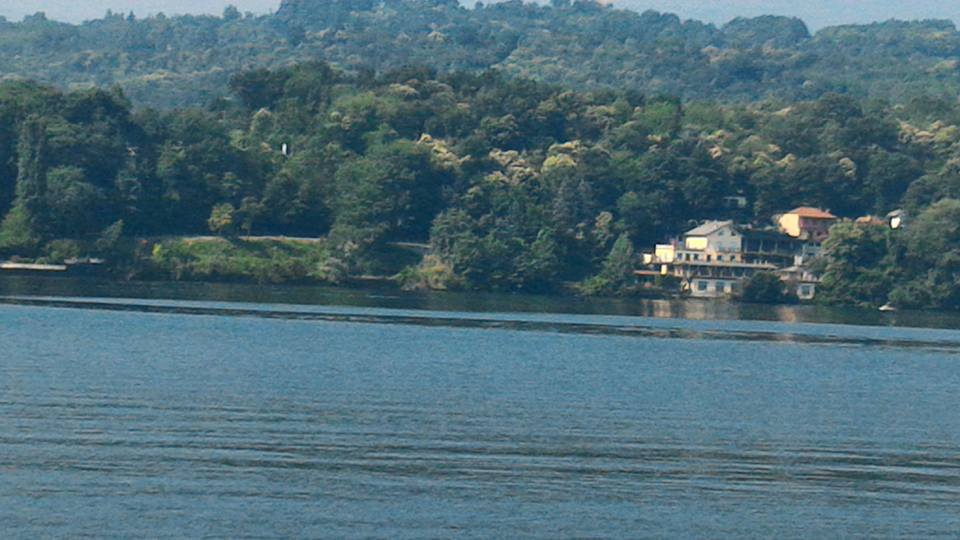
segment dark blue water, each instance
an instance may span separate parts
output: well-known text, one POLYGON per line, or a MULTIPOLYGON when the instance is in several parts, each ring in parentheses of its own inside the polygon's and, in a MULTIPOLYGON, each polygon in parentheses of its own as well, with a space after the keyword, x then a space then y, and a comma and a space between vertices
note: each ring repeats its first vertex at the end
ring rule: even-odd
POLYGON ((734 321, 692 321, 585 315, 431 313, 357 307, 323 308, 154 301, 114 302, 123 312, 96 306, 0 305, 0 527, 4 538, 98 537, 317 538, 584 538, 716 538, 957 537, 960 525, 960 331, 734 321), (306 320, 290 313, 323 314, 306 320))

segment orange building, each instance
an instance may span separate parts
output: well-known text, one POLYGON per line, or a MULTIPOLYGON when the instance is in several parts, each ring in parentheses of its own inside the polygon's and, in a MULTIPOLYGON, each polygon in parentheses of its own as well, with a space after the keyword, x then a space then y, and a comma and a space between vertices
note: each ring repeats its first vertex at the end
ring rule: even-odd
POLYGON ((792 237, 815 242, 821 242, 828 236, 830 227, 839 219, 828 211, 810 207, 799 207, 780 216, 777 221, 782 231, 792 237))

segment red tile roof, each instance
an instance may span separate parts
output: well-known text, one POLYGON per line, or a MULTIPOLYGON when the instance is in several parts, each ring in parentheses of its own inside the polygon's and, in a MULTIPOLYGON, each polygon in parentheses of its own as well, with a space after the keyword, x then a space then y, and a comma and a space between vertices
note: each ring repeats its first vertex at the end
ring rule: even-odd
POLYGON ((828 212, 817 208, 809 207, 798 207, 786 213, 789 214, 795 214, 803 218, 824 219, 838 219, 836 216, 828 212))

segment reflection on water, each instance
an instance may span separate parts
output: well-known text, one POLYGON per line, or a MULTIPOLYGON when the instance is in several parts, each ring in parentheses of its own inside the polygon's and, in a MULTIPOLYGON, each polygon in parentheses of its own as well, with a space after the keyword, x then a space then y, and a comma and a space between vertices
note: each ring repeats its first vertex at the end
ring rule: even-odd
POLYGON ((332 290, 182 285, 129 285, 0 279, 0 384, 0 526, 5 538, 116 537, 189 538, 836 538, 953 538, 960 527, 959 333, 955 330, 826 324, 842 316, 808 307, 749 312, 730 304, 646 302, 637 305, 529 298, 382 294, 332 290), (567 305, 566 314, 548 313, 550 305, 567 305))
POLYGON ((792 323, 820 323, 960 329, 960 314, 939 312, 916 312, 882 313, 875 310, 818 306, 775 306, 749 305, 723 301, 702 300, 598 299, 481 293, 445 293, 409 292, 393 290, 363 290, 310 286, 283 286, 213 283, 125 282, 79 278, 0 276, 0 296, 106 297, 115 298, 191 300, 283 304, 328 305, 461 312, 508 312, 598 314, 696 320, 750 320, 792 323))
POLYGON ((26 296, 0 296, 0 304, 50 308, 201 316, 248 317, 304 321, 410 325, 433 327, 495 329, 518 331, 656 338, 763 341, 793 343, 919 348, 947 353, 960 353, 960 331, 901 329, 892 329, 878 332, 870 327, 854 326, 783 324, 740 324, 736 321, 719 321, 715 324, 705 325, 686 320, 671 325, 655 319, 639 317, 609 317, 553 314, 548 316, 533 314, 479 314, 452 312, 357 308, 325 309, 309 309, 286 305, 227 303, 223 302, 124 300, 97 298, 69 298, 26 296))

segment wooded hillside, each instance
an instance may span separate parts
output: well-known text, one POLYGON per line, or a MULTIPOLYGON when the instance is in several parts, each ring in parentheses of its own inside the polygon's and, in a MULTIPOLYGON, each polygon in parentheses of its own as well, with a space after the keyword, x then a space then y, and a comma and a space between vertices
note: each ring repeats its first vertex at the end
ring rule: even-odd
POLYGON ((0 71, 7 77, 25 77, 65 88, 121 86, 135 104, 167 108, 208 104, 213 98, 228 96, 227 83, 234 74, 254 68, 276 68, 309 61, 325 61, 354 74, 370 70, 381 73, 409 65, 428 66, 443 72, 499 70, 505 73, 582 90, 605 88, 625 89, 649 95, 668 94, 688 99, 732 101, 815 99, 831 91, 900 102, 920 94, 956 94, 960 88, 960 32, 948 21, 900 22, 828 28, 811 35, 801 20, 776 17, 735 20, 721 28, 652 11, 641 13, 607 7, 594 2, 557 0, 548 6, 511 1, 467 8, 452 0, 285 0, 276 15, 247 16, 229 7, 221 17, 200 16, 136 18, 115 13, 80 25, 57 23, 37 14, 21 22, 0 22, 0 71))

